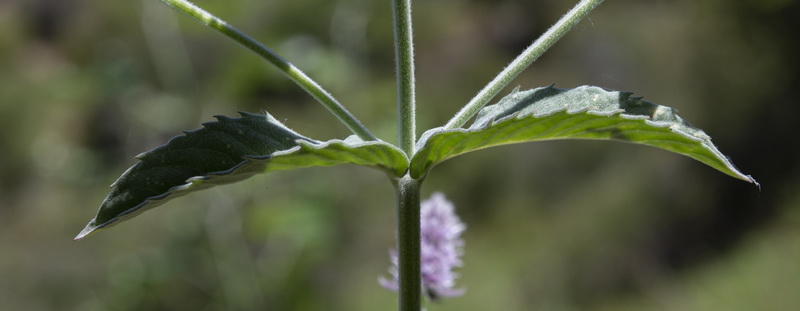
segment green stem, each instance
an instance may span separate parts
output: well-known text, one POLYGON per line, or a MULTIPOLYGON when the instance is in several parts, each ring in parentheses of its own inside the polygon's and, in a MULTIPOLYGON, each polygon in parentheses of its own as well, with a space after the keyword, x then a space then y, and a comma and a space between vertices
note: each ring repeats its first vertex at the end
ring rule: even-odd
POLYGON ((401 149, 406 152, 409 157, 413 156, 416 138, 415 119, 415 87, 414 64, 413 37, 411 15, 411 7, 410 0, 393 0, 395 55, 396 53, 396 59, 398 115, 398 142, 401 149))
POLYGON ((421 287, 420 226, 420 197, 421 181, 407 176, 395 181, 398 200, 398 217, 397 221, 398 229, 398 240, 399 294, 399 311, 419 311, 421 307, 421 299, 422 291, 421 287))
POLYGON ((275 66, 318 101, 338 118, 354 133, 364 140, 378 140, 368 129, 345 108, 329 93, 316 82, 296 67, 262 44, 213 15, 185 0, 161 0, 166 4, 193 17, 205 25, 216 30, 254 52, 275 66))
POLYGON ((585 17, 604 0, 582 0, 541 36, 527 48, 500 73, 491 81, 456 114, 445 126, 446 129, 461 127, 469 120, 515 78, 569 31, 573 27, 585 17))
MULTIPOLYGON (((420 246, 420 182, 407 175, 395 182, 398 198, 397 221, 399 294, 398 299, 400 311, 419 311, 421 307, 421 299, 422 291, 421 287, 420 246)), ((415 121, 415 87, 413 37, 410 0, 393 0, 393 22, 396 60, 398 125, 398 145, 411 159, 414 153, 416 136, 415 121)))

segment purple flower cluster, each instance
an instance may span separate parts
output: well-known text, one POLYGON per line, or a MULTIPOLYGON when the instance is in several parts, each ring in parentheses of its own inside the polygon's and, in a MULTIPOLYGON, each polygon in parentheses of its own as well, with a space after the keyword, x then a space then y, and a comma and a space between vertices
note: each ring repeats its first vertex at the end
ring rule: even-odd
MULTIPOLYGON (((455 281, 457 274, 452 271, 453 268, 462 266, 461 257, 464 243, 460 236, 466 228, 455 213, 453 204, 447 200, 442 193, 434 193, 429 200, 421 201, 421 276, 424 289, 431 300, 435 300, 441 297, 450 297, 459 296, 464 293, 464 289, 454 289, 455 281)), ((380 277, 379 282, 383 287, 393 290, 398 290, 398 260, 397 251, 393 249, 389 251, 393 266, 389 269, 393 279, 392 281, 380 277)))

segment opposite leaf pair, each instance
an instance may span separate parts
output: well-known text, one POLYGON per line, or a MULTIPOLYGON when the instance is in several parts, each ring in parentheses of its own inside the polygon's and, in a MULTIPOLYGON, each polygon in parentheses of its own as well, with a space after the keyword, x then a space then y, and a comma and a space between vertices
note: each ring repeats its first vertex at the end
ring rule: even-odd
POLYGON ((755 183, 751 177, 743 174, 712 144, 710 137, 675 114, 674 109, 653 104, 625 92, 607 91, 597 87, 585 86, 572 89, 561 89, 550 86, 521 92, 515 91, 496 104, 483 108, 469 128, 446 129, 436 128, 425 132, 417 143, 417 151, 410 161, 405 153, 391 144, 381 141, 364 141, 354 135, 347 139, 321 142, 303 136, 291 130, 268 114, 260 115, 241 113, 241 118, 217 117, 219 121, 206 123, 204 127, 174 138, 168 143, 136 157, 141 161, 127 170, 111 187, 111 191, 102 203, 97 215, 75 239, 81 239, 100 229, 130 218, 179 196, 195 191, 243 180, 259 173, 307 167, 352 164, 378 168, 398 178, 408 173, 414 179, 423 179, 436 164, 461 154, 493 146, 554 139, 590 139, 617 140, 654 146, 691 157, 733 177, 755 183))

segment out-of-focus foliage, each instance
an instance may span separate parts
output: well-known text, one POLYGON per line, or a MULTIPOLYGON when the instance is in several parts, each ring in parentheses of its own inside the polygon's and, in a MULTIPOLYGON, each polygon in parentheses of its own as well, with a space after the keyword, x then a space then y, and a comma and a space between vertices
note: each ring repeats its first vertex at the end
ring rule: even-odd
MULTIPOLYGON (((394 242, 394 195, 382 172, 355 167, 312 168, 257 177, 244 183, 189 195, 86 241, 70 241, 95 212, 110 183, 142 153, 218 114, 266 110, 292 129, 318 139, 343 138, 350 134, 327 111, 255 56, 155 1, 45 0, 0 0, 0 199, 0 310, 381 310, 393 307, 396 295, 376 285, 389 266, 387 252, 394 242)), ((425 192, 445 191, 467 225, 465 266, 460 272, 467 295, 427 307, 431 310, 794 310, 800 303, 800 234, 798 148, 791 135, 798 131, 795 86, 799 84, 799 1, 640 1, 607 1, 514 83, 523 87, 595 85, 647 95, 647 100, 668 104, 709 134, 738 167, 761 182, 762 192, 694 161, 664 151, 632 145, 585 142, 551 142, 510 146, 473 153, 440 165, 426 181, 425 192)), ((335 1, 195 1, 272 47, 316 78, 382 139, 394 142, 395 118, 390 1, 347 0, 335 1)), ((573 4, 565 1, 433 1, 415 2, 419 126, 426 128, 441 125, 506 63, 573 4)))

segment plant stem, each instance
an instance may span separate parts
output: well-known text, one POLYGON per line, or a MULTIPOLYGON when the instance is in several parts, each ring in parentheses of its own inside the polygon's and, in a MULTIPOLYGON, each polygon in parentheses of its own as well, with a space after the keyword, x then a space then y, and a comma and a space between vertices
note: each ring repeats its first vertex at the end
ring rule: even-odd
POLYGON ((205 25, 216 30, 254 52, 282 71, 285 75, 296 83, 324 106, 350 129, 354 133, 364 140, 378 140, 371 132, 328 92, 299 69, 265 46, 222 20, 204 10, 185 0, 161 0, 166 4, 196 19, 205 25))
POLYGON ((399 311, 419 311, 421 307, 421 297, 422 291, 421 287, 420 226, 420 197, 421 181, 407 176, 395 181, 396 190, 398 198, 398 212, 397 224, 398 232, 397 236, 398 242, 399 307, 399 311))
POLYGON ((416 138, 415 119, 415 87, 414 64, 413 38, 411 14, 411 5, 410 0, 393 0, 393 14, 395 50, 396 58, 398 122, 398 140, 399 148, 406 152, 409 157, 413 156, 416 138))
MULTIPOLYGON (((419 311, 421 307, 421 296, 420 217, 420 182, 407 175, 395 182, 398 199, 397 216, 398 264, 398 281, 399 289, 398 302, 400 311, 419 311)), ((393 21, 397 83, 398 135, 398 147, 404 151, 410 159, 414 153, 416 137, 415 118, 415 87, 414 64, 413 37, 410 0, 393 0, 393 21)))
POLYGON ((585 17, 604 0, 583 0, 581 1, 527 48, 490 82, 457 113, 445 126, 446 130, 463 126, 469 120, 515 78, 569 31, 573 27, 585 17))

